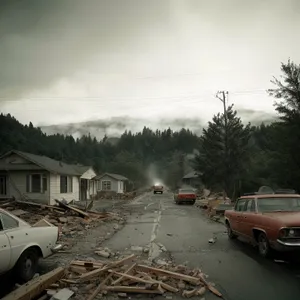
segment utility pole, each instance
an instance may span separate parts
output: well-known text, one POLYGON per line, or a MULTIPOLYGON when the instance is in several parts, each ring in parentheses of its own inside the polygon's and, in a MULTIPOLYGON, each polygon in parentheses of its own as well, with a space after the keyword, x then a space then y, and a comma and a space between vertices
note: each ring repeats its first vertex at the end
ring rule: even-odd
MULTIPOLYGON (((218 91, 216 95, 216 99, 217 97, 223 104, 224 124, 224 145, 225 155, 224 159, 225 165, 225 170, 227 173, 228 167, 228 134, 227 130, 228 128, 227 109, 228 95, 228 91, 218 91), (227 95, 227 100, 226 98, 227 95), (221 98, 220 96, 221 94, 221 98)), ((227 183, 227 174, 226 176, 225 174, 226 178, 224 178, 224 191, 223 196, 225 202, 225 189, 227 189, 228 188, 227 183)))
POLYGON ((229 95, 228 91, 218 91, 216 95, 216 99, 217 97, 223 104, 224 115, 225 127, 227 127, 227 103, 225 102, 228 102, 228 93, 229 95), (221 95, 222 97, 218 96, 221 95), (226 98, 227 95, 227 100, 226 98))

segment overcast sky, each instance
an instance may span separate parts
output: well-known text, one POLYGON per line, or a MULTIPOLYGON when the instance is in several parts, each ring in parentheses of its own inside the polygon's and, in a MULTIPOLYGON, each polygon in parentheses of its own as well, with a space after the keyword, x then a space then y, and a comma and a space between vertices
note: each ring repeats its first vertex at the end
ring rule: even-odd
POLYGON ((206 121, 222 109, 222 103, 213 96, 219 90, 229 90, 229 102, 251 114, 251 110, 263 111, 267 114, 273 113, 273 100, 264 91, 270 87, 270 78, 280 75, 280 63, 287 61, 289 57, 296 62, 300 62, 299 25, 300 0, 226 0, 96 0, 57 0, 0 0, 0 110, 5 113, 10 113, 22 122, 32 121, 35 125, 64 123, 121 117, 146 120, 153 125, 157 119, 199 118, 206 121))

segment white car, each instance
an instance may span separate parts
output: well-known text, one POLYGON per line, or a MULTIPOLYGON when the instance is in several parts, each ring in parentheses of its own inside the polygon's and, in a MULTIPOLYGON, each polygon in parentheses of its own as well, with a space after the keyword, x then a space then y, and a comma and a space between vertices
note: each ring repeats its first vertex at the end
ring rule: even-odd
POLYGON ((57 243, 59 235, 59 228, 44 220, 41 221, 32 226, 17 217, 2 209, 0 209, 0 275, 8 272, 13 271, 17 280, 21 283, 31 280, 37 271, 39 258, 46 258, 63 247, 57 243))

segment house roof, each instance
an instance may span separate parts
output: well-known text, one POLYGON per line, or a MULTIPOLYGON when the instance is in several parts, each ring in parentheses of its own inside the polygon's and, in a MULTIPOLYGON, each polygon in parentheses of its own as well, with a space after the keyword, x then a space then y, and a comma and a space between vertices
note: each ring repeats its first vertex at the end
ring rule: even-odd
POLYGON ((105 176, 108 176, 113 178, 117 180, 123 181, 127 181, 129 179, 121 175, 110 173, 105 173, 101 175, 96 177, 96 179, 100 179, 105 176))
POLYGON ((87 166, 67 164, 63 162, 52 159, 46 156, 42 156, 15 150, 13 150, 0 157, 2 158, 14 153, 35 164, 36 166, 33 166, 29 164, 22 164, 4 163, 0 163, 0 169, 9 170, 27 170, 32 169, 36 170, 38 165, 39 169, 44 169, 52 173, 55 173, 67 175, 75 175, 80 176, 84 174, 87 170, 91 168, 90 166, 87 166))
POLYGON ((184 176, 183 179, 184 179, 199 178, 199 174, 200 175, 202 174, 199 172, 193 171, 189 173, 184 176))

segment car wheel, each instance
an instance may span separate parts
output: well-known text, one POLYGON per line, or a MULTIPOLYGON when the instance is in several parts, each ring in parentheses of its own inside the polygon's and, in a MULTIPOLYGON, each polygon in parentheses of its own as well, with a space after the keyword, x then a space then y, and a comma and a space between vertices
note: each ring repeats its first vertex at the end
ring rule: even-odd
POLYGON ((228 221, 226 222, 227 234, 229 239, 235 239, 237 237, 233 232, 231 228, 230 224, 228 221))
POLYGON ((195 200, 194 199, 191 203, 193 206, 195 204, 195 200))
POLYGON ((258 236, 257 243, 258 241, 258 246, 259 254, 263 257, 269 257, 271 253, 271 249, 266 234, 262 232, 258 236))
POLYGON ((28 249, 23 252, 18 261, 15 267, 16 275, 17 278, 20 283, 24 283, 27 282, 33 278, 36 273, 38 268, 38 264, 39 256, 37 252, 33 249, 28 249))

